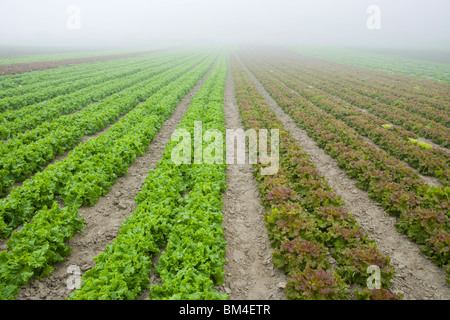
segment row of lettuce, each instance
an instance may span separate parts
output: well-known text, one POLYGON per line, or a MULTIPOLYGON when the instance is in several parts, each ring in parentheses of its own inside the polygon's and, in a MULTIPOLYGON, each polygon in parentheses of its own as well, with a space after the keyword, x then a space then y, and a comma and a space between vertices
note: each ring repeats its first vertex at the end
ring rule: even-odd
MULTIPOLYGON (((22 84, 15 83, 14 86, 8 87, 2 90, 0 85, 0 99, 13 97, 37 92, 40 90, 45 90, 51 87, 57 87, 68 81, 77 81, 91 77, 92 77, 100 73, 107 74, 107 68, 111 68, 116 69, 124 66, 134 67, 138 68, 145 60, 141 58, 140 60, 130 60, 124 63, 126 61, 115 60, 111 60, 104 63, 93 63, 89 66, 86 64, 79 64, 69 72, 68 72, 67 68, 57 68, 58 72, 52 75, 52 77, 47 77, 38 76, 39 72, 25 73, 26 76, 22 76, 22 84), (28 81, 24 81, 26 77, 28 81), (36 77, 39 79, 34 79, 36 77)), ((13 81, 8 76, 4 76, 3 82, 13 81)))
POLYGON ((332 83, 339 83, 345 86, 352 87, 356 92, 364 94, 383 103, 392 104, 422 116, 439 122, 444 119, 438 117, 436 111, 440 111, 444 118, 448 118, 450 114, 448 109, 448 105, 450 98, 448 91, 448 84, 432 82, 403 76, 399 77, 379 72, 371 72, 365 69, 356 68, 347 68, 341 65, 313 59, 296 57, 292 56, 298 63, 300 59, 306 68, 304 71, 309 74, 314 70, 318 76, 328 76, 331 74, 336 74, 340 75, 329 80, 332 83))
POLYGON ((155 122, 155 117, 170 112, 179 96, 189 89, 191 84, 211 62, 214 57, 210 56, 199 66, 193 69, 194 62, 186 63, 183 67, 177 68, 175 72, 169 72, 163 75, 158 82, 149 82, 139 91, 140 99, 133 97, 132 101, 138 105, 103 134, 96 138, 89 140, 73 149, 63 160, 47 166, 43 171, 38 172, 30 179, 25 180, 21 187, 14 188, 8 196, 0 201, 0 233, 1 237, 7 237, 12 230, 28 220, 31 215, 45 205, 49 206, 59 195, 66 205, 86 205, 95 203, 100 195, 105 193, 118 177, 125 173, 127 167, 126 163, 133 158, 133 151, 140 150, 138 145, 133 145, 133 137, 149 136, 160 122, 155 122), (134 130, 139 130, 138 126, 144 126, 143 130, 135 135, 134 130), (193 78, 189 81, 184 81, 189 76, 193 78), (142 104, 138 104, 139 100, 146 102, 142 104), (148 120, 149 125, 142 120, 148 120))
POLYGON ((331 47, 324 48, 320 47, 291 47, 290 49, 305 55, 316 57, 322 59, 331 61, 347 65, 344 67, 356 66, 363 71, 368 72, 374 72, 371 70, 380 70, 376 72, 380 74, 385 74, 391 77, 397 73, 402 75, 395 75, 395 77, 405 81, 409 78, 413 81, 421 80, 414 77, 406 77, 401 74, 434 80, 429 82, 438 84, 442 82, 450 83, 450 68, 447 64, 424 60, 422 55, 419 59, 413 58, 416 56, 404 51, 391 51, 387 50, 383 52, 369 51, 364 49, 360 49, 331 47))
POLYGON ((416 173, 407 167, 402 162, 365 140, 352 128, 298 94, 294 94, 291 89, 285 86, 274 74, 282 71, 268 71, 253 63, 246 57, 242 57, 249 69, 261 82, 265 88, 283 110, 291 116, 298 126, 306 131, 326 153, 337 160, 340 167, 345 170, 348 176, 357 180, 356 185, 361 189, 367 191, 370 197, 382 205, 385 211, 389 214, 399 218, 396 224, 397 229, 408 236, 421 246, 421 250, 430 257, 430 259, 450 273, 450 234, 449 207, 450 187, 435 187, 424 183, 416 173))
MULTIPOLYGON (((16 110, 9 110, 5 111, 0 114, 1 123, 4 125, 8 124, 8 131, 2 125, 2 139, 8 139, 26 130, 31 129, 35 126, 59 116, 76 111, 85 106, 115 92, 116 87, 124 86, 124 84, 142 74, 147 68, 158 65, 156 61, 151 61, 143 62, 140 67, 133 67, 125 66, 111 69, 105 72, 106 75, 102 73, 89 77, 90 84, 82 88, 78 88, 72 92, 64 93, 37 103, 32 103, 16 110)), ((16 99, 25 99, 25 96, 19 95, 16 99)))
MULTIPOLYGON (((374 82, 374 80, 358 81, 354 79, 347 81, 340 79, 333 79, 334 73, 328 72, 316 72, 312 70, 305 71, 305 70, 300 71, 305 74, 304 78, 313 82, 324 90, 336 95, 346 101, 354 104, 375 114, 385 117, 394 123, 425 137, 445 147, 449 146, 449 135, 450 115, 448 108, 450 101, 449 96, 437 107, 430 106, 430 103, 412 98, 402 101, 394 98, 389 99, 389 94, 385 92, 385 89, 379 87, 373 88, 368 88, 369 84, 374 82), (332 77, 332 80, 326 80, 332 77)), ((444 87, 449 85, 441 85, 444 87)))
POLYGON ((390 258, 380 253, 375 244, 362 230, 357 222, 344 208, 339 196, 334 193, 293 137, 283 126, 257 90, 251 79, 237 60, 233 58, 232 65, 237 100, 243 122, 246 128, 256 128, 279 129, 280 169, 275 175, 261 175, 260 170, 261 164, 255 165, 254 173, 257 179, 262 201, 265 207, 265 219, 272 245, 275 249, 273 260, 275 266, 284 270, 289 276, 289 281, 285 289, 288 299, 348 299, 351 295, 350 286, 355 284, 367 289, 354 291, 357 299, 400 299, 397 295, 389 292, 390 283, 395 271, 390 264, 390 258), (367 268, 374 265, 379 266, 381 273, 381 288, 371 290, 366 288, 369 275, 367 268), (329 253, 335 260, 337 265, 333 268, 330 262, 329 253))
POLYGON ((178 74, 168 73, 165 86, 163 81, 155 85, 162 87, 154 94, 153 84, 148 84, 144 91, 148 93, 147 99, 136 107, 102 134, 73 149, 66 158, 49 166, 24 183, 21 188, 14 188, 10 195, 0 203, 2 237, 9 236, 15 227, 24 224, 20 230, 14 232, 6 244, 9 249, 0 253, 0 299, 13 299, 20 287, 24 285, 33 277, 40 277, 48 274, 53 268, 52 264, 62 259, 71 249, 63 244, 83 227, 82 219, 77 216, 77 208, 83 205, 94 205, 101 195, 105 195, 120 176, 126 174, 128 168, 135 159, 146 151, 150 142, 156 134, 164 121, 168 118, 180 100, 186 95, 211 67, 215 57, 206 55, 194 69, 191 63, 186 63, 184 71, 180 69, 178 74), (60 196, 66 205, 64 209, 60 209, 55 203, 60 196))
MULTIPOLYGON (((24 131, 33 129, 39 125, 52 120, 60 116, 76 112, 106 97, 131 86, 135 85, 148 77, 148 68, 156 68, 163 64, 168 62, 168 57, 156 55, 150 56, 138 67, 126 66, 111 69, 106 76, 102 75, 94 77, 92 79, 91 85, 76 91, 67 94, 63 94, 54 98, 37 103, 28 105, 18 110, 10 110, 0 114, 0 139, 4 140, 13 138, 21 135, 24 131)), ((175 52, 167 55, 172 58, 173 64, 181 57, 175 52)))
POLYGON ((0 99, 0 111, 17 110, 29 105, 34 104, 60 96, 75 92, 83 88, 96 84, 100 81, 104 81, 111 80, 120 75, 120 74, 127 75, 142 69, 141 65, 146 61, 143 61, 139 64, 131 64, 130 66, 126 65, 115 68, 100 70, 94 73, 89 73, 84 75, 76 76, 69 78, 61 78, 59 82, 54 84, 48 83, 49 86, 41 87, 35 85, 24 87, 20 87, 14 91, 8 90, 10 92, 2 92, 8 95, 0 99), (35 89, 28 92, 26 92, 31 89, 35 89))
MULTIPOLYGON (((61 78, 72 79, 69 77, 81 75, 84 73, 90 74, 92 72, 100 71, 111 66, 113 68, 122 65, 124 61, 122 61, 118 60, 112 60, 89 63, 90 64, 73 64, 31 72, 19 73, 12 75, 4 75, 0 76, 0 97, 9 96, 14 96, 16 92, 15 89, 20 91, 24 89, 26 90, 22 92, 29 92, 24 88, 29 87, 33 87, 48 84, 53 84, 56 78, 57 79, 61 78), (3 94, 4 91, 7 94, 3 94)), ((133 60, 137 62, 145 60, 145 57, 139 57, 133 60)))
MULTIPOLYGON (((200 145, 204 153, 214 141, 199 138, 195 133, 197 121, 201 122, 202 134, 207 130, 216 130, 224 135, 225 131, 223 104, 226 70, 225 58, 223 56, 218 59, 217 65, 193 99, 177 130, 184 130, 185 134, 180 136, 183 140, 173 139, 165 148, 162 159, 154 170, 150 170, 142 189, 135 199, 138 207, 121 226, 118 236, 101 254, 94 258, 96 266, 82 276, 83 285, 71 294, 70 299, 136 299, 149 285, 149 275, 152 263, 151 257, 163 251, 153 271, 160 277, 162 284, 150 287, 149 299, 226 299, 227 295, 221 294, 214 288, 224 281, 225 245, 222 224, 222 194, 226 187, 225 164, 205 163, 197 164, 192 160, 200 145), (188 148, 181 151, 187 162, 177 164, 172 157, 180 153, 179 142, 187 143, 188 148)), ((214 144, 221 159, 224 151, 223 141, 219 141, 221 145, 214 144)))
POLYGON ((284 68, 280 68, 280 72, 271 74, 285 85, 297 93, 304 104, 308 104, 308 101, 340 120, 355 130, 361 135, 367 137, 374 142, 381 148, 393 156, 407 163, 421 173, 425 175, 436 177, 445 186, 449 186, 450 172, 450 153, 439 148, 434 148, 428 145, 418 143, 418 136, 411 132, 401 127, 392 125, 388 123, 383 119, 350 104, 345 103, 323 90, 312 86, 308 76, 284 68))
MULTIPOLYGON (((430 140, 444 147, 450 146, 449 117, 448 109, 449 99, 448 96, 442 104, 443 109, 431 107, 425 102, 422 103, 414 100, 402 101, 393 100, 388 101, 384 100, 387 96, 382 87, 377 87, 371 90, 367 88, 368 83, 375 83, 371 78, 362 81, 358 80, 352 72, 349 77, 354 79, 347 81, 341 78, 341 74, 346 74, 347 72, 343 67, 335 70, 329 70, 323 66, 315 64, 307 65, 312 62, 308 60, 300 62, 295 58, 280 60, 273 56, 263 57, 266 65, 269 61, 273 68, 277 68, 305 81, 310 85, 318 88, 355 106, 365 110, 383 119, 430 140), (373 95, 376 93, 382 97, 382 98, 373 95)), ((443 88, 444 93, 449 89, 443 88)), ((440 86, 447 86, 444 83, 440 86)))
MULTIPOLYGON (((52 122, 47 122, 8 141, 0 146, 0 196, 6 195, 14 183, 23 181, 36 172, 42 169, 56 157, 78 145, 83 137, 100 131, 116 121, 122 115, 127 113, 158 90, 199 62, 204 57, 198 56, 178 60, 178 65, 168 59, 165 64, 158 67, 154 67, 133 78, 131 82, 125 82, 117 81, 118 86, 111 86, 111 91, 123 90, 113 94, 97 103, 90 104, 78 112, 56 118, 52 122), (120 87, 127 85, 127 88, 120 87)), ((59 109, 55 106, 55 113, 61 113, 59 109)), ((45 114, 50 114, 52 109, 48 109, 45 114)))
POLYGON ((160 53, 156 52, 132 58, 115 59, 97 62, 70 65, 39 71, 21 73, 14 75, 10 75, 0 76, 0 112, 17 109, 62 95, 77 91, 85 87, 96 83, 96 78, 101 77, 109 77, 118 71, 145 70, 144 64, 150 59, 157 57, 161 57, 170 52, 182 51, 184 49, 173 49, 164 53, 160 53))

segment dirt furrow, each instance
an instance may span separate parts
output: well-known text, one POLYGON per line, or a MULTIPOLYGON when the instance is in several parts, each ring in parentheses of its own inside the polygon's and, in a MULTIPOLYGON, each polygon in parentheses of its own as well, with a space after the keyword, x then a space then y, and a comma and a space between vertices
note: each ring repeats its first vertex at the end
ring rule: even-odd
MULTIPOLYGON (((283 272, 273 266, 272 259, 273 250, 270 245, 263 215, 263 208, 259 201, 257 184, 252 173, 252 167, 246 160, 246 164, 229 164, 226 172, 228 187, 223 196, 224 207, 222 211, 224 218, 223 226, 227 245, 226 249, 225 282, 219 289, 223 293, 228 293, 231 300, 242 300, 253 299, 257 300, 266 299, 280 300, 286 299, 283 289, 287 283, 287 279, 283 272)), ((234 85, 231 70, 229 70, 226 81, 224 103, 226 129, 243 129, 234 91, 234 85)))
POLYGON ((70 266, 79 267, 82 273, 92 268, 96 264, 92 259, 104 250, 107 244, 111 243, 117 235, 120 228, 119 226, 136 208, 134 198, 140 190, 145 181, 149 169, 154 169, 161 159, 165 147, 170 140, 172 134, 188 108, 190 102, 214 67, 215 63, 208 72, 199 82, 178 104, 171 116, 163 123, 161 128, 150 144, 148 150, 129 167, 126 175, 119 177, 107 195, 100 197, 99 201, 92 207, 79 207, 79 215, 84 217, 85 225, 83 231, 75 235, 67 244, 72 247, 72 251, 63 262, 57 264, 50 276, 40 281, 33 279, 27 286, 20 289, 16 300, 30 299, 35 300, 57 300, 64 299, 70 295, 71 291, 68 287, 67 282, 73 275, 68 272, 70 266))
POLYGON ((300 144, 320 172, 326 179, 333 191, 340 196, 345 203, 346 210, 355 217, 366 233, 376 241, 378 248, 382 253, 391 257, 391 262, 397 271, 392 281, 392 291, 403 293, 405 300, 414 299, 450 299, 450 287, 445 280, 445 271, 438 267, 419 250, 419 246, 397 231, 393 225, 397 218, 388 216, 380 206, 368 197, 368 193, 359 189, 355 185, 355 181, 348 178, 344 171, 338 167, 337 161, 329 156, 317 146, 313 139, 309 137, 305 131, 299 128, 291 118, 277 104, 251 72, 243 65, 245 69, 269 105, 275 112, 277 116, 300 144))

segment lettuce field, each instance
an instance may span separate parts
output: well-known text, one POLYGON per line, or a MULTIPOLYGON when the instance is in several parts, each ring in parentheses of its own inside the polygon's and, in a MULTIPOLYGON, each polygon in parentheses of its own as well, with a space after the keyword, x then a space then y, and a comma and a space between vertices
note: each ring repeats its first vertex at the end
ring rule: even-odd
POLYGON ((414 60, 410 57, 387 58, 378 53, 331 51, 293 47, 248 45, 222 47, 176 46, 143 51, 47 55, 0 61, 0 287, 0 300, 322 300, 381 300, 450 299, 450 103, 449 64, 414 60), (229 138, 231 131, 244 133, 244 148, 229 138), (229 161, 229 155, 244 155, 245 162, 229 161), (183 163, 174 161, 174 155, 182 155, 183 163), (258 161, 250 161, 252 150, 258 161), (266 139, 260 139, 265 132, 271 133, 266 139), (252 142, 259 142, 253 151, 252 142))

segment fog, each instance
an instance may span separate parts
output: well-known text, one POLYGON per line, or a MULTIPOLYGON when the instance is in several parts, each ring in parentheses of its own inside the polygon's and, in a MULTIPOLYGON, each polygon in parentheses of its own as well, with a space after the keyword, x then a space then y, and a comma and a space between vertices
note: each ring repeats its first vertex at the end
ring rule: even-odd
POLYGON ((39 0, 0 0, 0 45, 53 46, 82 46, 143 47, 159 44, 178 44, 198 42, 207 43, 237 43, 292 44, 315 46, 349 46, 423 48, 448 48, 450 44, 450 0, 309 0, 147 0, 39 0), (366 11, 371 4, 380 8, 377 17, 377 28, 369 28, 367 22, 374 16, 366 11))

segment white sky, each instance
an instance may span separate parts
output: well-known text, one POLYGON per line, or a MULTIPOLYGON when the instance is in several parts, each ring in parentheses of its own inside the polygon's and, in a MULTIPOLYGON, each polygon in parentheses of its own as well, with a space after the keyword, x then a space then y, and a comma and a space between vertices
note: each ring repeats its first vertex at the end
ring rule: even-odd
POLYGON ((87 0, 0 0, 0 44, 58 45, 75 44, 149 44, 155 41, 208 41, 233 42, 292 43, 311 45, 390 46, 413 46, 450 47, 450 0, 265 0, 87 0), (380 6, 381 30, 369 30, 365 24, 369 16, 365 11, 370 4, 380 6), (81 28, 77 30, 69 30, 66 24, 69 17, 67 11, 68 5, 77 5, 81 11, 80 16, 81 28))

